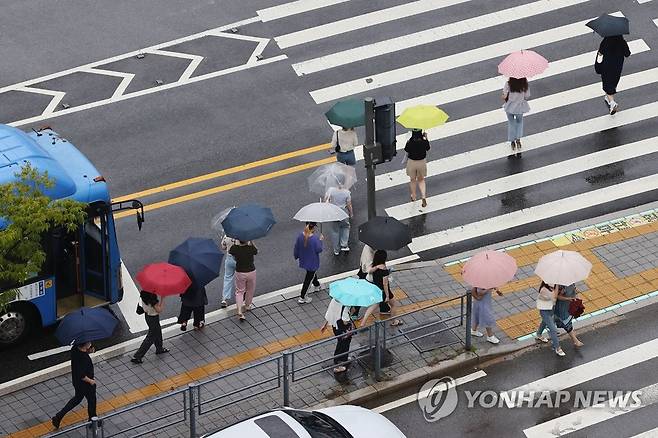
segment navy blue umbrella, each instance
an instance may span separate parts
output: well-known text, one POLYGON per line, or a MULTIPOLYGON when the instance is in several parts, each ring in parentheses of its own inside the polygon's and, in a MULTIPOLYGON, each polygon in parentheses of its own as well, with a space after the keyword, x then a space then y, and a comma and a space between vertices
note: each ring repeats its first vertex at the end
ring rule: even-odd
POLYGON ((55 333, 56 338, 64 345, 79 344, 103 339, 111 337, 118 323, 116 317, 108 310, 102 307, 94 308, 83 307, 66 315, 60 323, 55 333))
POLYGON ((232 209, 222 222, 222 225, 227 236, 244 241, 254 240, 265 236, 276 222, 270 209, 256 204, 247 204, 242 206, 232 209))
POLYGON ((625 17, 618 17, 610 15, 603 15, 585 24, 592 29, 602 37, 606 37, 622 35, 630 33, 629 26, 629 20, 625 17))
POLYGON ((204 238, 189 238, 170 252, 168 262, 184 269, 191 278, 195 285, 199 287, 203 287, 219 276, 223 254, 212 239, 204 238))

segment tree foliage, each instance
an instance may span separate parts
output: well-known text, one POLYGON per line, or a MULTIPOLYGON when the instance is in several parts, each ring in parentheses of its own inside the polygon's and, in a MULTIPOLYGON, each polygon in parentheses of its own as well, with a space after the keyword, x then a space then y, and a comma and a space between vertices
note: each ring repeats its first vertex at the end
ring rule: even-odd
MULTIPOLYGON (((46 254, 42 247, 42 236, 53 227, 60 226, 70 231, 76 230, 86 217, 86 204, 68 199, 53 200, 43 193, 43 189, 54 187, 54 181, 48 177, 47 172, 41 173, 28 164, 22 167, 21 171, 16 174, 17 181, 0 185, 0 218, 7 222, 6 228, 0 232, 0 291, 8 287, 24 283, 40 270, 46 258, 46 254)), ((0 311, 16 297, 17 289, 0 292, 0 311)))

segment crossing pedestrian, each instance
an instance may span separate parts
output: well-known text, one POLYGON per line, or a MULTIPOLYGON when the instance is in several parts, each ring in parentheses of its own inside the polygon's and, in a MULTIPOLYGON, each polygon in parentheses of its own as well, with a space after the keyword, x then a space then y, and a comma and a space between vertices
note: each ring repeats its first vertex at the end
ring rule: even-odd
POLYGON ((90 356, 95 350, 90 341, 86 343, 74 345, 71 349, 71 376, 74 389, 74 395, 59 412, 52 417, 51 422, 55 429, 59 429, 61 422, 65 415, 81 402, 84 397, 87 402, 87 411, 89 420, 96 416, 96 382, 94 378, 94 367, 93 362, 90 356))
POLYGON ((595 69, 601 75, 602 83, 602 87, 605 94, 604 100, 609 110, 609 115, 614 115, 618 110, 618 104, 615 100, 616 88, 619 82, 623 68, 625 58, 629 57, 631 53, 627 43, 621 35, 606 37, 601 41, 598 51, 595 69))
MULTIPOLYGON (((382 302, 379 303, 379 311, 380 315, 389 315, 394 316, 397 304, 394 296, 390 288, 389 276, 391 271, 386 267, 387 252, 383 250, 377 250, 374 254, 371 268, 369 270, 372 275, 372 283, 378 286, 382 292, 382 302)), ((363 321, 365 324, 369 316, 373 310, 373 305, 366 310, 363 321)), ((404 323, 399 319, 394 319, 391 323, 392 326, 398 326, 404 323)))
POLYGON ((573 328, 573 317, 569 311, 570 304, 576 299, 578 291, 574 283, 565 287, 560 287, 556 302, 554 308, 554 317, 557 327, 565 330, 569 336, 572 342, 575 347, 580 347, 584 345, 577 337, 573 328))
POLYGON ((471 291, 472 298, 474 299, 472 302, 472 324, 471 334, 477 337, 481 337, 484 335, 477 329, 481 326, 484 326, 487 334, 486 340, 493 344, 498 344, 500 341, 494 334, 492 329, 495 324, 495 319, 493 315, 492 294, 494 292, 501 296, 503 295, 498 288, 485 289, 473 287, 471 291))
POLYGON ((254 262, 254 257, 258 252, 256 246, 250 241, 237 240, 239 241, 231 247, 229 253, 236 259, 235 280, 235 293, 237 312, 240 322, 246 319, 243 312, 254 308, 252 302, 256 286, 256 270, 254 262))
POLYGON ((181 331, 186 331, 189 318, 193 315, 193 325, 196 330, 199 330, 203 328, 205 324, 205 307, 208 303, 208 301, 205 287, 198 287, 193 283, 181 297, 181 307, 178 319, 181 331))
POLYGON ((238 241, 225 235, 221 241, 221 249, 225 252, 223 285, 221 307, 226 309, 228 300, 232 298, 235 286, 235 268, 236 264, 235 259, 229 252, 230 248, 238 241))
POLYGON ((314 222, 307 222, 303 231, 297 237, 294 247, 294 258, 299 261, 299 267, 305 271, 305 275, 300 296, 297 303, 302 304, 310 303, 313 298, 305 296, 312 282, 317 292, 320 287, 320 283, 317 277, 317 270, 319 269, 320 261, 319 255, 323 249, 323 241, 324 237, 321 233, 319 237, 314 233, 318 225, 314 222))
POLYGON ((559 292, 559 285, 550 286, 542 281, 540 285, 536 303, 536 307, 540 313, 541 321, 535 336, 536 341, 546 343, 550 341, 543 336, 543 332, 547 329, 549 330, 550 338, 554 352, 559 356, 565 356, 565 354, 560 346, 555 322, 553 309, 559 292))
POLYGON ((426 159, 427 153, 430 149, 430 144, 425 133, 421 130, 415 128, 406 144, 404 149, 407 154, 406 172, 410 179, 410 197, 412 202, 416 201, 417 185, 420 191, 422 202, 422 207, 427 207, 426 194, 426 185, 425 178, 427 175, 427 170, 426 159))
POLYGON ((527 78, 514 78, 510 77, 504 86, 502 96, 504 102, 503 107, 508 119, 508 140, 511 144, 512 154, 508 155, 508 159, 514 157, 514 152, 516 152, 516 157, 520 158, 522 154, 522 150, 521 137, 523 137, 523 115, 531 110, 527 101, 530 96, 529 87, 527 78))
POLYGON ((337 157, 337 161, 347 165, 355 166, 356 162, 354 149, 358 144, 358 138, 354 128, 349 128, 343 127, 342 129, 334 132, 331 142, 331 146, 335 150, 337 157))
POLYGON ((131 360, 132 363, 139 364, 143 363, 143 357, 153 344, 156 348, 156 355, 167 353, 169 349, 163 347, 163 342, 162 331, 160 321, 160 315, 164 306, 164 297, 158 298, 158 296, 148 291, 141 291, 140 294, 141 303, 140 304, 143 310, 148 329, 147 335, 131 360))
POLYGON ((349 216, 341 221, 332 222, 331 236, 334 256, 338 256, 342 252, 346 253, 350 251, 349 245, 350 227, 351 229, 350 220, 353 214, 350 191, 343 186, 340 180, 338 187, 330 187, 327 191, 324 201, 329 202, 341 208, 349 216))
POLYGON ((350 317, 350 308, 343 305, 334 299, 332 299, 326 312, 324 324, 320 328, 321 334, 331 325, 334 334, 337 338, 337 342, 334 354, 334 373, 341 373, 347 370, 349 353, 352 334, 344 334, 355 329, 350 317))

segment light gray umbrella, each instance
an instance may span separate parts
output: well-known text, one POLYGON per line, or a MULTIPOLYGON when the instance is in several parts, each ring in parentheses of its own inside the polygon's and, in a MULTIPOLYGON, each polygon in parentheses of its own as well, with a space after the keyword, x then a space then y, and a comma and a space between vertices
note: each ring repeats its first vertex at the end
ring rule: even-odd
POLYGON ((318 167, 308 178, 309 188, 312 193, 316 193, 324 197, 328 189, 333 187, 336 188, 341 187, 349 190, 357 181, 356 171, 354 167, 343 164, 344 163, 335 162, 318 167))
POLYGON ((211 219, 211 229, 212 229, 220 233, 224 232, 222 224, 222 222, 230 212, 235 206, 227 208, 226 208, 216 215, 211 219))
POLYGON ((325 202, 316 202, 303 207, 297 212, 293 218, 302 222, 314 222, 319 223, 340 221, 348 218, 348 214, 341 208, 331 203, 325 202))

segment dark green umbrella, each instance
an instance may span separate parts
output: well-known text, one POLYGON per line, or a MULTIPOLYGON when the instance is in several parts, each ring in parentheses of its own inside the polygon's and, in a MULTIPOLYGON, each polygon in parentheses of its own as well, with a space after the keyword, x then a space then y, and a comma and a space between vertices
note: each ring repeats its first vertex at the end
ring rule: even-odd
POLYGON ((619 35, 629 34, 629 20, 625 17, 618 17, 610 15, 603 15, 585 24, 592 29, 602 37, 618 36, 619 35))
POLYGON ((337 102, 328 112, 324 113, 331 124, 341 126, 347 128, 351 128, 364 125, 365 113, 364 103, 362 100, 352 99, 337 102))

